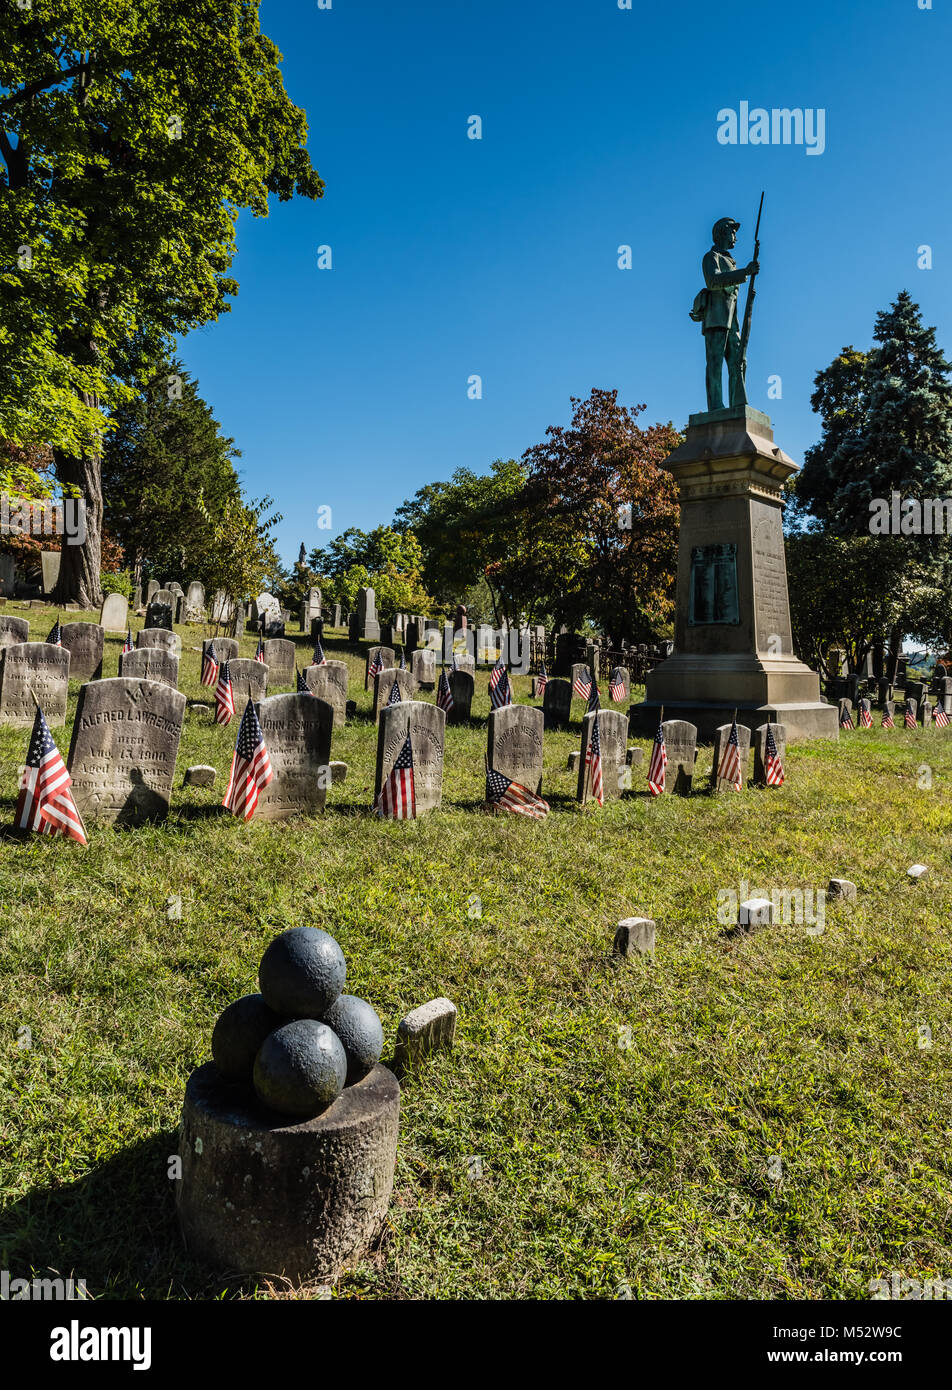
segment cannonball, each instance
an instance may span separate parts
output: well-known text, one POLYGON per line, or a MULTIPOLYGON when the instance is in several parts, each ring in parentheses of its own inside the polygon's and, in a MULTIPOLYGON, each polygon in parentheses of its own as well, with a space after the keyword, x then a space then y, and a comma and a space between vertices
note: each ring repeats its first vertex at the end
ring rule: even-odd
POLYGON ((329 934, 317 928, 300 927, 287 930, 272 941, 264 953, 259 968, 259 984, 261 992, 269 1006, 280 1014, 294 1018, 321 1018, 342 992, 346 978, 346 964, 340 946, 329 934))
POLYGON ((323 1020, 334 1032, 342 1043, 347 1059, 347 1084, 352 1084, 370 1072, 380 1059, 384 1044, 384 1036, 381 1022, 371 1004, 356 996, 343 993, 325 1014, 323 1020))
POLYGON ((253 1077, 255 1092, 265 1104, 279 1112, 301 1118, 312 1118, 332 1103, 344 1088, 347 1072, 347 1058, 342 1044, 335 1033, 324 1024, 312 1019, 298 1019, 275 1030, 264 1041, 255 1060, 253 1077))
POLYGON ((218 1018, 213 1031, 211 1043, 213 1058, 223 1078, 232 1081, 251 1082, 256 1055, 266 1037, 285 1021, 267 1005, 261 994, 248 994, 228 1005, 218 1018))

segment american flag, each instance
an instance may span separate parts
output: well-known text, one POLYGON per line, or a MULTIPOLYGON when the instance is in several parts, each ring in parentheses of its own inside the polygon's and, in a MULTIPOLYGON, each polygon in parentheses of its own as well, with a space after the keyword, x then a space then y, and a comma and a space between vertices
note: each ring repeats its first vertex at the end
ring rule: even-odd
POLYGON ((131 632, 131 627, 128 627, 126 636, 122 650, 122 654, 126 654, 132 651, 134 648, 133 640, 131 632))
POLYGON ((544 661, 540 666, 539 672, 536 678, 536 698, 543 696, 546 687, 548 683, 548 678, 544 661))
POLYGON ((16 827, 50 835, 62 834, 82 844, 88 843, 83 823, 69 790, 71 779, 53 739, 41 708, 37 707, 15 812, 16 827))
POLYGON ((486 801, 504 810, 538 819, 544 819, 550 808, 545 800, 531 792, 526 787, 511 780, 493 768, 488 768, 486 779, 486 801))
POLYGON ((384 782, 374 808, 377 815, 382 818, 395 819, 407 819, 416 817, 416 807, 412 747, 409 729, 404 744, 394 764, 391 772, 384 782))
POLYGON ((846 729, 853 729, 854 725, 852 720, 849 702, 842 703, 839 723, 840 727, 846 729))
POLYGON ((784 781, 784 771, 782 762, 771 727, 768 723, 765 744, 765 766, 766 782, 768 786, 781 786, 784 781))
POLYGON ((942 727, 949 725, 949 716, 945 711, 941 703, 937 703, 934 709, 934 721, 937 726, 942 727))
POLYGON ((717 775, 718 780, 726 780, 734 790, 739 792, 743 786, 739 757, 739 743, 736 716, 733 720, 729 736, 722 750, 717 775))
POLYGON ((387 707, 398 704, 402 701, 402 696, 398 679, 395 678, 386 703, 387 707))
POLYGON ((494 667, 490 677, 489 688, 491 707, 495 709, 512 704, 512 691, 508 673, 501 661, 494 667))
POLYGON ((215 696, 216 701, 215 722, 220 724, 227 725, 235 714, 234 696, 228 661, 223 661, 219 668, 215 696))
POLYGON ((201 681, 202 686, 213 686, 217 684, 219 667, 216 659, 213 645, 209 642, 203 650, 201 681))
POLYGON ((599 730, 599 719, 597 711, 592 722, 589 742, 586 754, 586 767, 590 780, 591 795, 597 802, 599 806, 604 806, 604 789, 599 730))
POLYGON ((61 635, 61 624, 58 616, 56 621, 47 638, 46 643, 58 646, 62 646, 61 635))
POLYGON ((609 686, 609 694, 611 702, 620 703, 625 699, 626 692, 625 683, 620 668, 615 668, 610 677, 609 686))
POLYGON ((591 691, 588 702, 587 712, 597 712, 600 708, 600 695, 598 687, 593 679, 590 686, 591 691))
POLYGON ((327 659, 320 640, 318 638, 314 651, 311 664, 321 666, 327 664, 327 659))
POLYGON ((904 724, 906 728, 917 729, 917 724, 916 713, 914 705, 912 701, 907 701, 905 707, 904 724))
POLYGON ((312 693, 307 681, 306 674, 296 669, 297 685, 297 693, 312 693))
POLYGON ((582 667, 577 673, 574 679, 573 688, 573 694, 579 698, 588 700, 590 696, 592 683, 591 674, 588 667, 582 667))
POLYGON ((259 794, 273 779, 273 773, 261 726, 250 696, 240 724, 228 783, 222 805, 234 815, 249 820, 258 805, 259 794))
POLYGON ((888 707, 884 706, 881 724, 882 729, 883 728, 891 729, 895 727, 891 711, 888 707))
POLYGON ((265 662, 265 653, 263 636, 259 635, 257 647, 254 660, 263 663, 265 662))
POLYGON ((380 648, 378 647, 374 652, 368 666, 368 678, 372 679, 384 669, 380 648))
POLYGON ((436 702, 437 706, 441 708, 448 713, 454 708, 454 702, 448 676, 444 668, 441 672, 439 683, 436 702))
POLYGON ((662 722, 659 722, 655 737, 648 773, 648 784, 652 795, 658 795, 665 791, 667 756, 662 722))
POLYGON ((859 721, 861 726, 865 728, 872 728, 872 719, 871 708, 869 699, 864 697, 860 700, 859 709, 859 721))

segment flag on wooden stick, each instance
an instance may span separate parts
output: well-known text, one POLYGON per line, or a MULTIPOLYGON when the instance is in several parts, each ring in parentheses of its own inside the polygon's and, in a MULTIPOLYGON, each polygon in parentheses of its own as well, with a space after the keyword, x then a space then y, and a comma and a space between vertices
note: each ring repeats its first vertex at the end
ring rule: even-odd
POLYGON ((652 795, 658 795, 665 792, 667 757, 663 723, 663 718, 659 723, 656 733, 648 771, 648 785, 652 795))
POLYGON ((538 819, 544 819, 549 811, 548 803, 525 787, 492 768, 488 768, 486 780, 486 801, 500 809, 538 819))
POLYGON ((38 704, 15 810, 15 825, 20 828, 52 835, 63 835, 85 845, 87 841, 82 819, 69 790, 71 779, 50 732, 42 710, 38 704))
POLYGON ((407 819, 416 817, 415 791, 412 746, 409 729, 404 744, 393 765, 391 772, 384 782, 374 808, 377 815, 382 818, 393 819, 407 819))
POLYGON ((736 791, 741 791, 743 783, 739 757, 739 743, 736 714, 733 719, 729 736, 721 751, 717 776, 718 780, 724 780, 736 791))
POLYGON ((235 715, 234 696, 229 663, 225 661, 219 666, 215 697, 216 701, 215 722, 226 726, 235 715))
POLYGON ((222 805, 234 815, 246 820, 250 819, 257 807, 259 794, 274 778, 261 726, 253 702, 249 697, 239 728, 229 779, 222 805))

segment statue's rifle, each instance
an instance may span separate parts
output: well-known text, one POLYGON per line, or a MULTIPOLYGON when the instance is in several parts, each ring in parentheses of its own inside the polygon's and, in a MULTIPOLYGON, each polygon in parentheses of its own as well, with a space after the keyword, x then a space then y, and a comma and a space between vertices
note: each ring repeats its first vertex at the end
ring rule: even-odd
MULTIPOLYGON (((741 371, 743 379, 746 380, 747 362, 747 354, 751 323, 753 303, 756 295, 755 283, 756 277, 756 272, 750 276, 741 339, 741 371)), ((755 230, 754 261, 759 260, 759 231, 764 199, 764 192, 762 191, 755 230)))

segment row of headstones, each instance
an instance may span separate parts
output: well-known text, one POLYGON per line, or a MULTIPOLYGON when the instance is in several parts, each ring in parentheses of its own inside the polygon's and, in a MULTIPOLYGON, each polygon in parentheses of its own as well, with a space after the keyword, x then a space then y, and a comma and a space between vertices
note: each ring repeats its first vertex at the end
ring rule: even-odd
MULTIPOLYGON (((842 706, 843 702, 858 706, 860 699, 867 695, 872 699, 872 689, 875 684, 875 698, 877 707, 881 709, 894 700, 894 688, 891 682, 884 678, 874 681, 855 674, 847 676, 834 678, 826 684, 829 698, 842 706)), ((945 712, 952 714, 952 677, 933 676, 928 693, 935 695, 945 712)), ((900 686, 904 699, 914 699, 919 706, 926 692, 926 682, 910 680, 900 686)))
MULTIPOLYGON (((952 716, 952 697, 941 697, 933 708, 927 695, 922 694, 922 686, 920 682, 919 688, 920 694, 919 698, 906 698, 903 703, 903 719, 908 712, 915 722, 927 727, 933 722, 933 709, 940 709, 947 715, 952 716)), ((840 725, 844 724, 848 715, 851 723, 856 724, 863 706, 862 697, 857 703, 857 717, 853 718, 853 701, 841 698, 838 702, 838 717, 840 725)), ((888 698, 880 707, 883 717, 887 717, 895 721, 895 707, 898 702, 888 698)), ((870 713, 872 709, 871 705, 866 705, 870 713)))
MULTIPOLYGON (((146 593, 146 608, 153 604, 172 609, 172 621, 203 622, 206 614, 206 597, 204 585, 199 581, 191 581, 186 591, 175 581, 162 585, 154 579, 149 581, 146 593)), ((213 606, 222 618, 229 601, 223 591, 217 591, 213 600, 213 606)), ((165 626, 163 622, 154 626, 165 626)))

